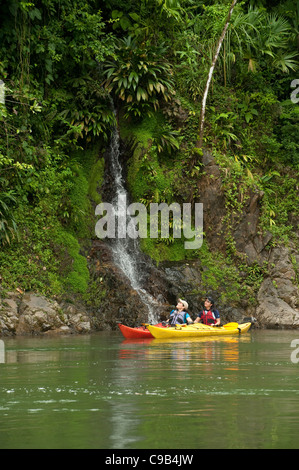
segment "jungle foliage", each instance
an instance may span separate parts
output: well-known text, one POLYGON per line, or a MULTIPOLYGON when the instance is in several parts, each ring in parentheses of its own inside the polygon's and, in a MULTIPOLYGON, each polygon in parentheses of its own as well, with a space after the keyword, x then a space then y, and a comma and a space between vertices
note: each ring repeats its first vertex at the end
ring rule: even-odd
MULTIPOLYGON (((197 181, 204 171, 201 161, 202 149, 196 148, 201 100, 213 54, 230 5, 230 0, 109 0, 105 1, 35 0, 31 1, 3 0, 0 6, 0 78, 5 84, 5 101, 0 99, 0 276, 4 286, 39 290, 46 293, 59 293, 68 288, 85 293, 89 273, 78 241, 93 237, 92 204, 98 200, 97 188, 103 177, 103 161, 99 157, 100 149, 105 147, 116 119, 110 101, 116 104, 124 135, 135 134, 143 146, 142 152, 132 158, 128 171, 132 194, 145 203, 189 199, 197 200, 197 181)), ((254 184, 265 193, 262 224, 279 239, 289 237, 299 228, 290 222, 298 217, 299 198, 298 194, 299 152, 298 122, 299 106, 290 99, 292 80, 299 78, 299 2, 295 0, 278 1, 246 0, 237 3, 216 65, 208 98, 203 147, 209 148, 232 179, 226 182, 228 195, 237 180, 244 185, 254 184)), ((181 250, 169 242, 158 240, 165 257, 176 259, 170 251, 181 250)), ((151 255, 158 248, 150 247, 151 255)))

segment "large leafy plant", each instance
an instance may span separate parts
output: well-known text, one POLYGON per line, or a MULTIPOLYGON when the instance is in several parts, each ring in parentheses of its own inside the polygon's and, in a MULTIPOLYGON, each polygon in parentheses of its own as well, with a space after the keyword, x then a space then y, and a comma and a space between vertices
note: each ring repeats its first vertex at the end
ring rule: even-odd
POLYGON ((271 69, 280 71, 287 73, 294 71, 298 68, 298 52, 295 47, 294 41, 292 35, 294 28, 288 20, 283 16, 277 13, 271 13, 261 8, 249 8, 247 13, 240 11, 233 20, 226 36, 223 54, 224 72, 224 80, 229 79, 235 64, 240 64, 244 61, 249 71, 254 72, 268 64, 271 69))
POLYGON ((105 68, 105 85, 109 91, 118 99, 124 102, 125 111, 127 116, 138 116, 151 115, 159 106, 161 101, 168 101, 174 93, 171 68, 165 57, 166 53, 166 48, 164 44, 160 44, 156 46, 147 41, 139 44, 130 36, 120 40, 115 54, 112 60, 107 62, 105 68))

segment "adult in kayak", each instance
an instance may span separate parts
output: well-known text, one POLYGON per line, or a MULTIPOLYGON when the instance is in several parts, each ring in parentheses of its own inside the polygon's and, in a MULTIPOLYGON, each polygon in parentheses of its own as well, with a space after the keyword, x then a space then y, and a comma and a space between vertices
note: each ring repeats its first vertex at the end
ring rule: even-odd
POLYGON ((178 299, 178 302, 176 306, 176 309, 171 312, 170 314, 170 318, 165 322, 169 324, 169 325, 184 324, 193 323, 193 322, 188 312, 187 313, 188 307, 188 303, 182 299, 178 299))
POLYGON ((212 326, 216 326, 220 325, 220 315, 218 311, 214 306, 214 300, 209 296, 208 295, 205 299, 204 304, 204 308, 198 315, 194 322, 195 323, 201 322, 201 323, 212 326))

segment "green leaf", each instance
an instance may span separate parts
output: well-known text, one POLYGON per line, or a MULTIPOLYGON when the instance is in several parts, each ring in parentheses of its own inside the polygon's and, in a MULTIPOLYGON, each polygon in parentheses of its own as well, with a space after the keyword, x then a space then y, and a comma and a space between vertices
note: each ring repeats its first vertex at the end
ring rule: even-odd
POLYGON ((111 14, 112 18, 114 19, 121 18, 123 16, 123 12, 122 12, 118 10, 113 10, 111 14))
POLYGON ((248 124, 249 122, 252 118, 252 114, 250 113, 245 113, 245 119, 248 124))
POLYGON ((126 31, 131 25, 131 23, 128 17, 124 17, 120 18, 120 24, 123 30, 126 31))

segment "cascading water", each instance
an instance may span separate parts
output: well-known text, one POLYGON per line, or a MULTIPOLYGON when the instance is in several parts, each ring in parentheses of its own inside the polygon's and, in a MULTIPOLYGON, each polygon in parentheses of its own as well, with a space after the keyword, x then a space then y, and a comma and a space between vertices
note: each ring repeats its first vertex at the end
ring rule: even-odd
MULTIPOLYGON (((148 320, 151 324, 157 322, 155 311, 158 306, 158 302, 142 287, 144 261, 141 259, 138 240, 130 238, 127 236, 123 238, 116 236, 116 238, 110 240, 114 262, 122 271, 126 275, 130 282, 133 289, 139 294, 140 298, 148 309, 148 320)), ((123 208, 128 198, 127 192, 125 188, 122 173, 122 168, 119 161, 120 153, 120 146, 118 129, 114 127, 110 144, 109 155, 111 166, 111 174, 113 179, 114 189, 114 194, 112 203, 116 224, 118 226, 118 218, 124 218, 124 213, 123 208)), ((125 214, 127 227, 130 222, 132 216, 125 214)))

